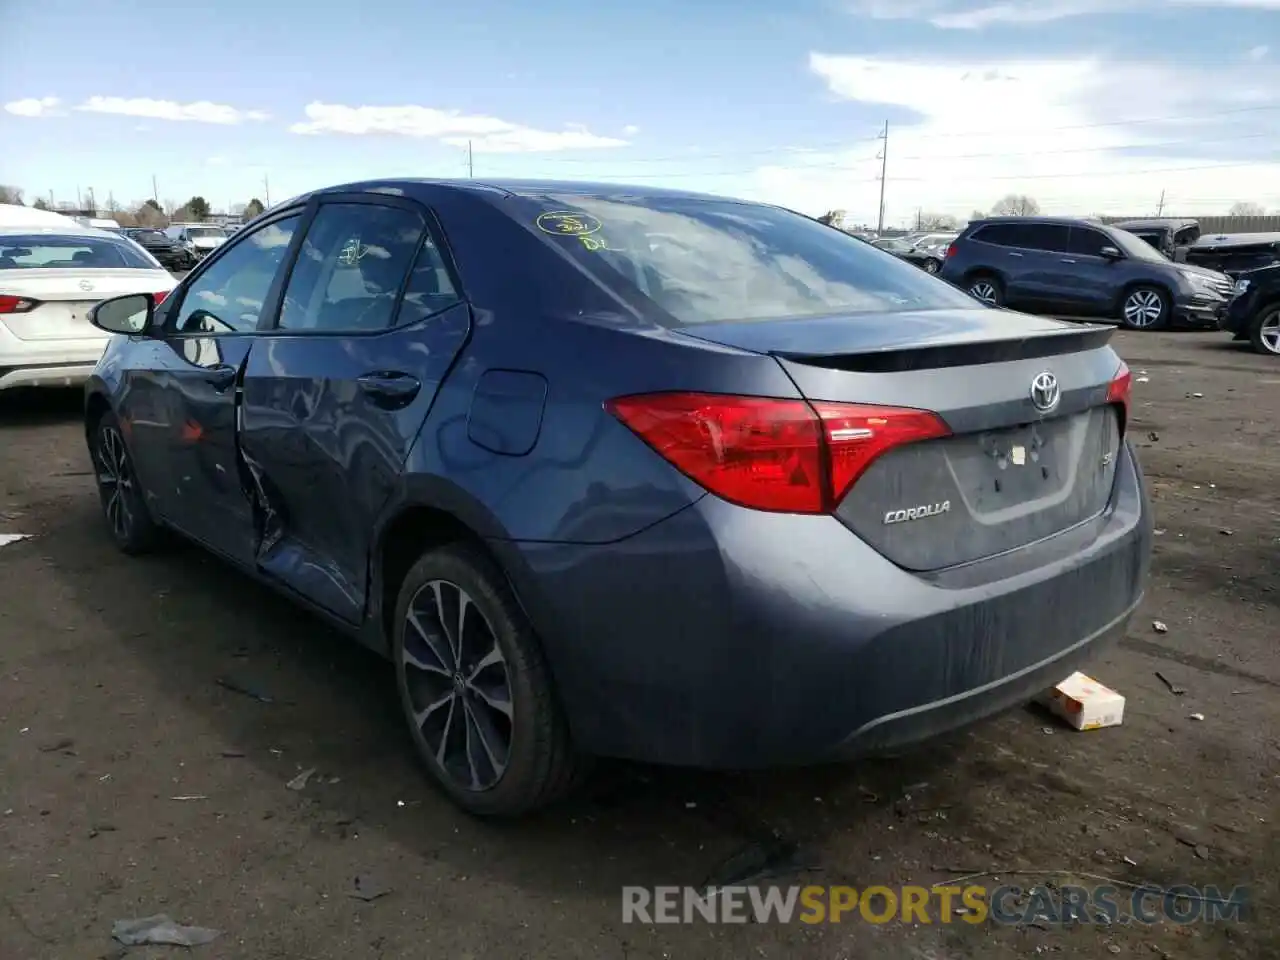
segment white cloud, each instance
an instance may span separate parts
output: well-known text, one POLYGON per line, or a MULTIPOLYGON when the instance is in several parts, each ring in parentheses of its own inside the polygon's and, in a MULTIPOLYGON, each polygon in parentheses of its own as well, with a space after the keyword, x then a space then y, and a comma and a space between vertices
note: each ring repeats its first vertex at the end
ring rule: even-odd
POLYGON ((1263 60, 1267 57, 1270 48, 1266 45, 1258 45, 1248 50, 1246 55, 1248 59, 1255 62, 1263 60))
POLYGON ((622 134, 628 137, 637 135, 641 130, 638 126, 629 124, 622 128, 622 134))
POLYGON ((222 125, 234 125, 246 121, 261 121, 267 119, 269 115, 261 111, 253 110, 243 111, 228 105, 202 101, 185 104, 170 101, 145 98, 129 98, 93 96, 75 108, 79 111, 106 114, 120 115, 170 121, 186 121, 222 125))
POLYGON ((313 102, 305 107, 306 121, 293 124, 289 129, 296 134, 394 135, 434 139, 453 146, 470 146, 477 152, 542 152, 627 146, 627 140, 596 135, 580 125, 572 124, 559 131, 542 130, 483 115, 468 115, 457 111, 415 106, 378 107, 372 106, 350 106, 313 102))
MULTIPOLYGON (((1136 9, 1154 9, 1164 5, 1164 0, 850 0, 852 13, 874 19, 923 21, 941 29, 962 30, 977 30, 994 25, 1040 24, 1075 17, 1103 14, 1114 14, 1136 9)), ((1169 0, 1169 2, 1186 7, 1248 8, 1280 11, 1280 0, 1169 0)))
MULTIPOLYGON (((1171 212, 1209 212, 1243 199, 1280 207, 1280 171, 1269 126, 1280 113, 1280 67, 1252 64, 1235 68, 1101 62, 1092 59, 939 61, 813 54, 808 65, 837 98, 909 110, 917 119, 890 127, 886 205, 888 222, 900 222, 920 208, 963 216, 975 209, 987 209, 1006 193, 1024 193, 1037 198, 1046 211, 1077 214, 1153 211, 1163 190, 1171 212)), ((811 212, 843 207, 860 220, 874 222, 878 205, 879 142, 871 136, 845 149, 804 155, 757 170, 745 188, 751 194, 811 212)))
POLYGON ((12 101, 4 104, 5 111, 15 115, 30 118, 54 115, 60 102, 59 98, 50 96, 41 98, 29 98, 12 101))

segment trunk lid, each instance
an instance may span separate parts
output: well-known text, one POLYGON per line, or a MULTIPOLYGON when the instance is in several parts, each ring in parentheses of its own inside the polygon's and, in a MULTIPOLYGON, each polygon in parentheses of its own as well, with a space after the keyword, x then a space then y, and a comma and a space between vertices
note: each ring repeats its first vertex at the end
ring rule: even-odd
POLYGON ((130 268, 87 269, 83 270, 25 268, 0 271, 0 294, 37 301, 37 306, 26 312, 0 314, 0 322, 19 339, 33 341, 84 339, 105 339, 110 335, 92 326, 88 320, 88 310, 102 300, 122 294, 167 292, 175 286, 174 278, 164 269, 146 270, 130 268))
POLYGON ((1106 395, 1121 362, 1108 344, 1112 329, 1026 317, 1005 310, 981 309, 881 316, 706 325, 691 332, 702 339, 772 354, 808 400, 923 408, 939 414, 950 426, 953 436, 897 447, 875 460, 838 505, 835 517, 899 567, 924 572, 967 563, 1034 543, 1090 520, 1108 507, 1122 440, 1120 415, 1106 395), (1044 412, 1032 401, 1033 381, 1044 373, 1053 376, 1059 389, 1059 401, 1044 412))

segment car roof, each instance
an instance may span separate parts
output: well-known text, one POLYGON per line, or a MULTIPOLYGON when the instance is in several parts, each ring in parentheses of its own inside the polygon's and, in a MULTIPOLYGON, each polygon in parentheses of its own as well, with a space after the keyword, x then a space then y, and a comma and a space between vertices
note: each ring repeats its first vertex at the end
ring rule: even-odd
POLYGON ((1166 228, 1176 230, 1188 226, 1199 226, 1198 220, 1192 219, 1169 218, 1141 218, 1113 222, 1108 225, 1126 230, 1137 229, 1166 228))
POLYGON ((120 235, 114 232, 93 227, 82 226, 74 223, 67 225, 50 224, 10 225, 0 224, 0 236, 22 236, 26 237, 42 235, 87 238, 110 239, 118 240, 120 235))
POLYGON ((349 193, 416 194, 421 188, 444 189, 477 194, 516 196, 604 196, 640 199, 681 199, 748 204, 754 202, 731 197, 666 188, 607 182, 525 179, 399 178, 353 182, 325 187, 292 198, 279 206, 292 206, 319 195, 338 192, 349 193))
POLYGON ((996 216, 983 218, 972 221, 970 226, 993 224, 1018 223, 1029 223, 1045 225, 1059 225, 1068 226, 1085 224, 1094 227, 1104 227, 1109 226, 1101 221, 1088 218, 1075 217, 1023 216, 1010 215, 1008 216, 996 216))

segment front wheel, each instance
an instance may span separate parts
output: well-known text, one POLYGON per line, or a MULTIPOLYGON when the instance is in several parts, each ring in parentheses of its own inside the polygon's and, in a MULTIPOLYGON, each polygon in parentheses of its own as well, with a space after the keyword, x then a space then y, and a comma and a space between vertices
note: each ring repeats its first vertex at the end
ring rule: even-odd
POLYGON ((931 275, 936 275, 940 272, 941 266, 941 262, 935 259, 929 259, 925 261, 924 266, 925 271, 931 275))
POLYGON ((1162 329, 1168 325, 1170 309, 1169 297, 1164 291, 1156 287, 1142 286, 1131 289, 1126 293, 1122 301, 1119 321, 1125 329, 1151 331, 1162 329))
POLYGON ((1273 304, 1263 309, 1254 320, 1250 332, 1250 340, 1255 351, 1262 354, 1273 356, 1280 356, 1280 304, 1273 304))
POLYGON ((514 816, 548 805, 576 784, 580 768, 540 645, 501 572, 481 550, 465 543, 429 550, 408 573, 400 589, 396 611, 393 650, 400 698, 413 742, 435 781, 466 811, 481 816, 514 816))
POLYGON ((100 418, 95 428, 92 451, 94 471, 104 515, 113 540, 118 548, 126 554, 141 554, 153 549, 160 537, 160 530, 150 515, 134 467, 132 456, 126 444, 117 418, 109 411, 100 418))

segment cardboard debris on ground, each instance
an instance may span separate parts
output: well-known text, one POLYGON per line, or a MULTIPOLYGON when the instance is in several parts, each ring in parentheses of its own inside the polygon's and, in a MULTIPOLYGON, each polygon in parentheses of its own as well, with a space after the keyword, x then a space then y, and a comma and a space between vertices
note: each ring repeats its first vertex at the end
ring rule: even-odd
POLYGON ((22 534, 16 534, 0 533, 0 547, 25 540, 30 538, 30 535, 22 534))
POLYGON ((1038 701, 1077 730, 1084 731, 1121 725, 1126 700, 1123 696, 1083 673, 1076 672, 1040 696, 1038 701))

